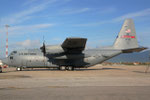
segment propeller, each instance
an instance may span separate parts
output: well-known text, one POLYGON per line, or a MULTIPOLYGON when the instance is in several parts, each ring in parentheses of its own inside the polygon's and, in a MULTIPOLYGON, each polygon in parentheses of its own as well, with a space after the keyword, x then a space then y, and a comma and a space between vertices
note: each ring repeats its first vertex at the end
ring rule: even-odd
MULTIPOLYGON (((43 42, 43 46, 40 48, 43 53, 44 57, 46 54, 46 52, 45 41, 43 42)), ((43 39, 44 40, 44 36, 43 39)))

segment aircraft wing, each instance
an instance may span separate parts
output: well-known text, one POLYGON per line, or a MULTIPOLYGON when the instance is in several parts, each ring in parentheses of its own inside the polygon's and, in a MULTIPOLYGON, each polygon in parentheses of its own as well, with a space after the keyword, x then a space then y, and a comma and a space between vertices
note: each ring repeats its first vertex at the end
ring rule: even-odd
POLYGON ((63 45, 61 45, 63 49, 67 52, 82 52, 85 48, 86 43, 87 39, 85 38, 66 38, 66 40, 61 44, 63 45))

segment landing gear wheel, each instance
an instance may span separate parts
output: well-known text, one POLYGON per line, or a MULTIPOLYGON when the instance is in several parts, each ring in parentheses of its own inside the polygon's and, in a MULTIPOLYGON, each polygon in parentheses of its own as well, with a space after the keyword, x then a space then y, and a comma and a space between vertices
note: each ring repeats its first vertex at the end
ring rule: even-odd
POLYGON ((67 66, 66 65, 65 70, 69 70, 69 67, 67 66))
POLYGON ((68 69, 70 72, 72 70, 72 66, 69 66, 68 69))
POLYGON ((73 65, 71 70, 74 71, 74 68, 73 65))
POLYGON ((22 68, 21 67, 17 67, 16 70, 18 71, 22 71, 22 68))
POLYGON ((73 66, 69 66, 68 69, 69 71, 73 71, 74 69, 74 67, 73 66))
POLYGON ((60 66, 59 65, 58 70, 62 70, 62 67, 60 66))

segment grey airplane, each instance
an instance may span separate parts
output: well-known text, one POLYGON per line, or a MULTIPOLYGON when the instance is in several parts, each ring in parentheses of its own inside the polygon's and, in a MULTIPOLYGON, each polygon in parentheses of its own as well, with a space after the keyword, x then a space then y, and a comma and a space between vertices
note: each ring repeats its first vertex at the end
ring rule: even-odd
POLYGON ((49 45, 45 45, 45 42, 41 48, 37 49, 20 50, 11 52, 9 56, 1 61, 3 62, 3 63, 8 65, 9 66, 15 66, 17 71, 21 71, 24 68, 56 68, 60 70, 63 69, 69 70, 73 70, 76 68, 86 68, 94 65, 99 64, 107 60, 120 54, 125 53, 139 52, 147 48, 143 47, 140 47, 138 44, 134 24, 132 19, 126 19, 113 45, 113 46, 106 47, 93 49, 87 49, 86 51, 85 47, 87 39, 85 38, 66 38, 66 40, 60 45, 55 45, 53 46, 49 45))

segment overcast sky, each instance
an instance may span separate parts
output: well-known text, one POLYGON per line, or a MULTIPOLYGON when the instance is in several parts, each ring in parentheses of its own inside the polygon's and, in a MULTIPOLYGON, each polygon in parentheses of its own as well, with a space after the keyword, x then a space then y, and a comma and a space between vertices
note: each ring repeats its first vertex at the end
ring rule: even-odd
POLYGON ((88 38, 87 47, 91 48, 95 47, 99 47, 108 45, 112 45, 123 23, 124 19, 128 18, 132 18, 134 19, 139 45, 150 47, 150 0, 0 0, 0 56, 3 57, 5 56, 5 46, 6 30, 5 25, 8 24, 9 26, 9 54, 12 50, 21 49, 34 48, 38 48, 42 45, 43 39, 43 35, 47 45, 48 44, 52 45, 55 44, 60 44, 64 41, 66 37, 83 37, 88 38))

